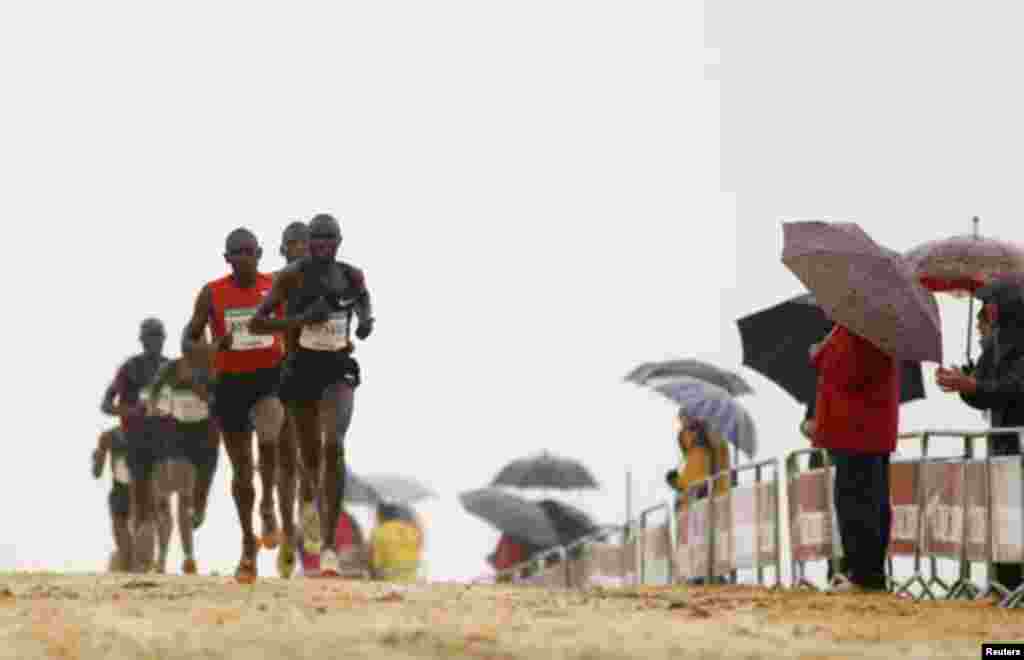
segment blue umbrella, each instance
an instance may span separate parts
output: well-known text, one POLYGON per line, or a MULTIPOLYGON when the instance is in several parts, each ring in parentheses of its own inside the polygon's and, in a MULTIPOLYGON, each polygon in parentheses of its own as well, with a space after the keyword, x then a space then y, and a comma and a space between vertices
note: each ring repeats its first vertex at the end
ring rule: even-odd
POLYGON ((679 414, 692 418, 704 420, 715 431, 752 459, 757 453, 757 437, 755 425, 748 411, 726 390, 701 380, 691 378, 657 386, 653 389, 680 405, 679 414))

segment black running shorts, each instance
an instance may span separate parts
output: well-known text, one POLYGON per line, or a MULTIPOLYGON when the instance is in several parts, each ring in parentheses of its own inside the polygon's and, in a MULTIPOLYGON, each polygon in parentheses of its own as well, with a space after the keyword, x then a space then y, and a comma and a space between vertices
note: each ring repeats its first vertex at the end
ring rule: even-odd
POLYGON ((345 383, 354 389, 362 382, 359 364, 348 352, 317 351, 296 347, 285 360, 282 371, 280 391, 280 399, 286 403, 307 403, 321 400, 327 388, 337 383, 345 383))
POLYGON ((215 387, 212 413, 218 418, 220 428, 225 432, 234 433, 249 432, 254 430, 250 415, 253 408, 258 401, 266 397, 277 395, 281 379, 281 367, 274 367, 246 373, 220 373, 215 387))

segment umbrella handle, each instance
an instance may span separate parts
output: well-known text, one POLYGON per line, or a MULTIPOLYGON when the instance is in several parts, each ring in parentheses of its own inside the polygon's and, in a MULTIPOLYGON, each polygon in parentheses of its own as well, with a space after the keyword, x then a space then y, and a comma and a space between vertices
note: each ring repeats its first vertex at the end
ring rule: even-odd
POLYGON ((967 365, 971 365, 971 348, 972 332, 974 321, 974 314, 973 310, 974 304, 974 298, 972 294, 969 301, 969 314, 967 328, 967 334, 966 357, 967 365))
MULTIPOLYGON (((972 364, 971 356, 971 346, 972 332, 974 321, 974 314, 973 310, 974 304, 974 297, 973 294, 969 297, 969 315, 967 328, 966 362, 968 367, 972 364)), ((979 238, 979 228, 980 218, 977 216, 972 216, 972 234, 975 239, 979 238)))

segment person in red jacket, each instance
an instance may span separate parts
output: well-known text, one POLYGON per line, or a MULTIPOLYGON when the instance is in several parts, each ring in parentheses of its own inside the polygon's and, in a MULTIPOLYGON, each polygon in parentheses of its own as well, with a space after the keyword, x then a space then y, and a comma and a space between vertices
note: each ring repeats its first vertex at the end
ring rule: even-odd
POLYGON ((889 458, 897 443, 900 390, 900 371, 898 361, 862 337, 837 324, 825 340, 811 348, 811 362, 819 371, 812 444, 826 449, 835 468, 834 502, 848 572, 847 579, 835 587, 835 591, 887 591, 885 561, 889 544, 892 514, 889 490, 889 458))

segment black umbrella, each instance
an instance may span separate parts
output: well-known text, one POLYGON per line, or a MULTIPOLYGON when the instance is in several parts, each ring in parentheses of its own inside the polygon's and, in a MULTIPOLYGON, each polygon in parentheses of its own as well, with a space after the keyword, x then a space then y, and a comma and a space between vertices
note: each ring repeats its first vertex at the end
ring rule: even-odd
POLYGON ((484 488, 460 494, 459 499, 467 511, 489 523, 499 531, 508 536, 519 539, 530 545, 546 548, 558 545, 560 541, 558 531, 545 510, 536 503, 496 488, 484 488))
POLYGON ((490 486, 505 486, 521 488, 535 488, 564 490, 587 489, 599 489, 598 483, 592 474, 580 461, 556 456, 546 452, 537 455, 513 461, 504 467, 492 481, 490 486))
MULTIPOLYGON (((809 362, 809 349, 811 345, 824 339, 833 326, 811 295, 807 293, 737 320, 743 347, 743 364, 757 371, 780 386, 801 403, 814 404, 818 374, 809 362)), ((925 398, 922 369, 919 362, 903 362, 901 403, 925 398)))
POLYGON ((544 510, 555 527, 561 545, 567 545, 583 537, 598 531, 598 527, 586 513, 567 503, 546 499, 538 502, 538 506, 544 510))

